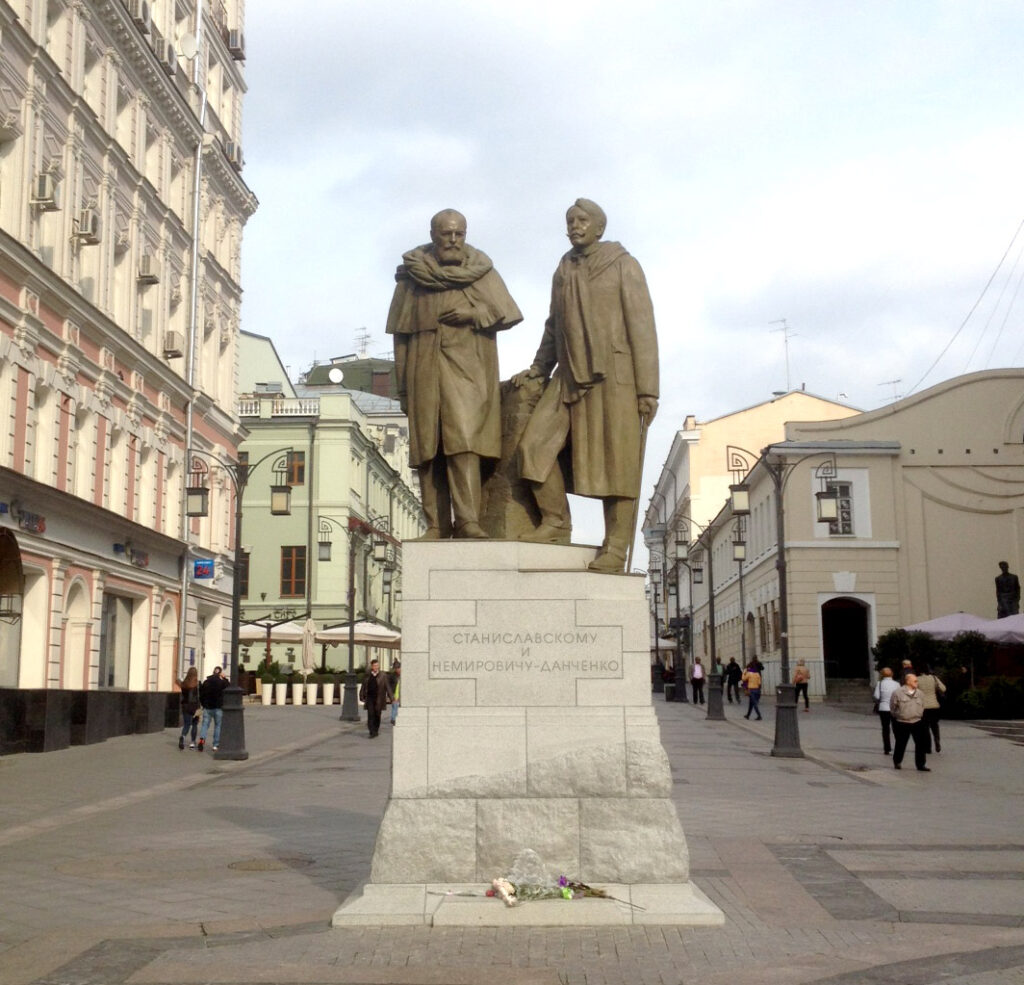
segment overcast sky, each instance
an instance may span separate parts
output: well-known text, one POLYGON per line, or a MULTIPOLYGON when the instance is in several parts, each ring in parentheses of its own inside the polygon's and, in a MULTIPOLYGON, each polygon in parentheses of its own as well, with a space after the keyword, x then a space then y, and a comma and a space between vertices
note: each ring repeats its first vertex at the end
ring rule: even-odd
MULTIPOLYGON (((800 2, 519 0, 515 3, 351 0, 248 0, 246 20, 245 178, 261 202, 244 235, 243 328, 271 337, 294 378, 314 362, 355 351, 363 329, 371 335, 370 355, 391 355, 384 324, 401 253, 428 239, 429 217, 446 206, 467 214, 470 242, 490 255, 524 313, 524 323, 500 337, 502 377, 530 365, 547 313, 551 274, 566 248, 564 211, 579 195, 598 201, 610 217, 605 238, 621 242, 643 265, 652 293, 660 338, 662 405, 649 440, 641 513, 676 430, 687 413, 706 420, 761 401, 788 384, 868 410, 967 371, 1017 365, 1024 359, 1023 304, 1014 307, 1024 236, 1014 239, 1024 213, 1024 6, 1015 0, 800 2)), ((579 509, 576 540, 601 539, 600 511, 579 509)))

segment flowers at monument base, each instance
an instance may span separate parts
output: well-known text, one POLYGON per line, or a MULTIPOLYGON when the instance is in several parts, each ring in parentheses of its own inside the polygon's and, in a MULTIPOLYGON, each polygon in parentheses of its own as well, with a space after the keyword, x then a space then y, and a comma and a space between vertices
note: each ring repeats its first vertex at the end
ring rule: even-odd
POLYGON ((577 881, 571 881, 563 874, 555 885, 544 885, 533 883, 512 883, 508 878, 497 878, 492 881, 492 889, 486 895, 499 897, 510 907, 530 900, 553 899, 565 899, 569 900, 586 897, 599 898, 611 898, 605 891, 577 881))

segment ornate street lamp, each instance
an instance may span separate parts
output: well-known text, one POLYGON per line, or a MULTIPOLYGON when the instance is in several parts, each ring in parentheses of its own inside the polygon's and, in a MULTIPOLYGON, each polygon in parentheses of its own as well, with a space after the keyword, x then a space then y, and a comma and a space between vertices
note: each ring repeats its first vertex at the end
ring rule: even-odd
MULTIPOLYGON (((248 753, 245 747, 243 693, 238 683, 241 582, 239 575, 242 568, 242 538, 243 498, 249 477, 255 468, 273 456, 284 456, 275 463, 273 470, 279 474, 284 471, 293 449, 278 449, 268 453, 251 465, 247 459, 236 461, 225 459, 214 453, 193 448, 187 450, 193 482, 186 490, 186 514, 190 516, 207 516, 209 504, 208 488, 203 480, 213 468, 224 473, 232 483, 235 495, 235 536, 229 679, 230 683, 224 692, 221 738, 217 751, 213 753, 214 759, 247 760, 248 753)), ((286 515, 290 510, 290 488, 288 496, 278 502, 279 510, 274 515, 286 515)), ((279 487, 272 486, 271 498, 273 503, 274 490, 279 487)))

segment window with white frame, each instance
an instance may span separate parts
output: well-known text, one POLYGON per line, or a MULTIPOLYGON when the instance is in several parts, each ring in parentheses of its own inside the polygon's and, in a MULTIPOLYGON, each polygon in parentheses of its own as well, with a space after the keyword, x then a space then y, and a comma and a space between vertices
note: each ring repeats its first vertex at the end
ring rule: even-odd
POLYGON ((850 481, 831 480, 826 483, 827 490, 835 494, 837 501, 837 519, 829 522, 829 535, 853 535, 854 531, 853 514, 853 486, 850 481))

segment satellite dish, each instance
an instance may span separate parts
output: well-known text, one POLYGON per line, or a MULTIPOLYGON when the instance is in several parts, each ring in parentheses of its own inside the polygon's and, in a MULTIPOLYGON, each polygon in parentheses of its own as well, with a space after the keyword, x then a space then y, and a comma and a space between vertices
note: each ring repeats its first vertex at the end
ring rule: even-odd
POLYGON ((194 59, 198 51, 196 36, 190 33, 185 33, 179 40, 179 52, 181 56, 188 60, 194 59))
POLYGON ((329 370, 328 377, 331 382, 335 384, 340 384, 344 378, 344 373, 339 367, 334 367, 329 370))

